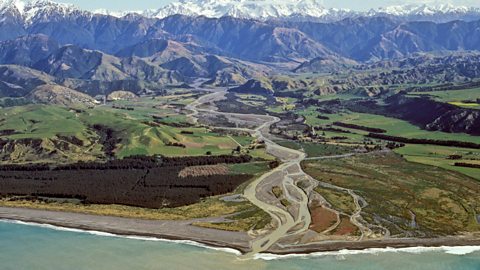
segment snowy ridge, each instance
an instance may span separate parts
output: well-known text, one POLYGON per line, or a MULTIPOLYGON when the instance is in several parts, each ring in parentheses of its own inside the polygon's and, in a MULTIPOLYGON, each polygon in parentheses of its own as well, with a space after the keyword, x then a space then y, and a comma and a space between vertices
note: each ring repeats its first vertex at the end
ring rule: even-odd
POLYGON ((413 5, 402 5, 392 6, 370 11, 371 13, 376 14, 386 14, 394 16, 406 16, 419 15, 428 16, 436 14, 462 13, 475 12, 479 12, 480 10, 477 8, 470 8, 463 6, 455 6, 451 4, 447 4, 427 5, 413 5))
MULTIPOLYGON (((380 16, 390 16, 413 20, 426 19, 438 21, 445 21, 459 19, 480 19, 480 8, 460 6, 456 6, 449 4, 425 5, 399 5, 375 9, 365 12, 357 12, 346 9, 325 8, 322 4, 321 0, 205 0, 179 0, 157 10, 135 11, 140 15, 151 18, 164 18, 172 15, 179 14, 190 16, 203 16, 217 18, 228 16, 243 18, 264 20, 271 19, 286 19, 303 17, 325 22, 337 21, 342 19, 363 16, 371 17, 380 16)), ((124 16, 130 12, 120 12, 116 16, 124 16)), ((101 14, 108 14, 104 12, 101 14)))
POLYGON ((33 0, 29 1, 15 0, 0 0, 0 15, 13 14, 18 16, 26 22, 24 23, 30 24, 34 22, 40 22, 56 20, 72 16, 87 15, 92 15, 94 14, 80 9, 71 4, 58 3, 50 0, 33 0))
POLYGON ((92 16, 96 14, 118 17, 123 17, 133 13, 150 18, 164 18, 172 15, 179 14, 190 16, 203 16, 217 18, 228 16, 240 18, 264 20, 273 19, 302 19, 326 22, 338 21, 347 18, 352 18, 362 16, 372 17, 379 16, 389 16, 409 20, 429 20, 441 22, 459 19, 468 20, 480 19, 480 8, 456 6, 449 4, 425 5, 405 5, 385 7, 364 12, 357 12, 346 9, 325 8, 322 4, 322 0, 179 0, 158 9, 152 9, 141 11, 114 11, 102 9, 91 12, 82 10, 70 4, 57 3, 49 0, 0 0, 0 16, 18 16, 28 24, 41 21, 54 20, 71 16, 92 16))

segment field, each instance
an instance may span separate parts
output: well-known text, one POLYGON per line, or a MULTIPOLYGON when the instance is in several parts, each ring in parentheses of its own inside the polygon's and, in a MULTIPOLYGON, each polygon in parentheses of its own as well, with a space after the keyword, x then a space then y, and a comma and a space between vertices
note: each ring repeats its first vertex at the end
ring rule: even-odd
POLYGON ((407 146, 395 150, 395 152, 401 154, 408 161, 437 166, 445 169, 457 171, 476 179, 480 181, 480 169, 458 167, 453 164, 457 162, 476 163, 480 163, 480 150, 474 149, 469 149, 453 147, 436 146, 426 145, 405 145, 407 146), (448 158, 452 156, 458 156, 458 159, 453 160, 448 158))
MULTIPOLYGON (((356 129, 334 126, 333 122, 339 122, 387 130, 386 135, 399 136, 409 138, 421 138, 439 140, 450 140, 480 143, 480 137, 466 134, 450 133, 424 130, 403 120, 379 115, 362 113, 356 113, 346 110, 333 114, 325 114, 329 119, 320 119, 316 117, 323 114, 318 113, 312 106, 310 108, 300 113, 305 117, 308 124, 314 126, 328 126, 332 125, 335 128, 347 131, 348 133, 335 132, 329 131, 316 131, 329 140, 338 136, 345 137, 341 142, 346 143, 360 144, 369 143, 370 139, 366 141, 365 137, 369 132, 356 129)), ((431 145, 410 145, 408 144, 404 147, 393 150, 402 155, 409 161, 435 166, 463 173, 480 181, 480 170, 472 168, 465 168, 454 166, 454 162, 460 162, 475 163, 480 161, 480 150, 476 149, 468 149, 456 147, 451 147, 431 145), (453 155, 461 155, 462 158, 458 160, 452 160, 448 158, 453 155)), ((296 142, 296 148, 301 147, 296 142)), ((380 143, 375 141, 372 143, 380 143)))
POLYGON ((355 146, 336 144, 317 143, 309 142, 303 142, 289 141, 285 140, 283 141, 277 141, 278 144, 285 147, 298 150, 302 149, 307 155, 309 158, 315 157, 330 156, 339 155, 356 152, 359 149, 355 146))
POLYGON ((412 93, 409 95, 414 96, 428 95, 435 100, 452 104, 461 107, 477 109, 480 109, 480 104, 476 102, 480 97, 480 88, 475 88, 473 89, 458 90, 440 91, 424 92, 412 93))
POLYGON ((78 121, 75 112, 63 107, 40 105, 28 105, 26 106, 13 107, 1 110, 0 115, 1 122, 0 123, 0 129, 5 130, 14 130, 15 134, 6 136, 6 138, 14 139, 33 138, 49 138, 58 134, 63 135, 71 135, 76 136, 80 139, 86 139, 88 135, 83 132, 88 127, 83 123, 78 121))
MULTIPOLYGON (((480 137, 466 134, 455 134, 443 132, 424 130, 403 120, 379 115, 362 113, 356 113, 348 111, 340 112, 336 114, 331 114, 325 115, 330 118, 327 120, 318 119, 316 115, 321 115, 312 108, 310 108, 302 113, 301 114, 306 117, 307 124, 315 126, 318 125, 330 125, 335 122, 339 122, 359 125, 387 130, 385 134, 410 138, 424 138, 442 140, 455 140, 460 141, 480 143, 480 137)), ((368 134, 368 132, 343 128, 358 134, 368 134)), ((345 136, 352 136, 350 135, 344 135, 345 136)))
MULTIPOLYGON (((306 172, 319 181, 350 189, 366 200, 367 204, 362 211, 362 217, 370 224, 374 224, 388 229, 394 236, 426 236, 458 234, 467 231, 478 231, 480 227, 475 217, 480 211, 480 204, 477 199, 480 192, 480 182, 456 172, 452 172, 436 167, 407 162, 397 155, 390 153, 388 154, 372 154, 333 160, 307 161, 302 164, 306 172)), ((335 192, 323 189, 316 189, 338 210, 344 212, 350 212, 352 208, 351 201, 347 200, 346 193, 335 192)))
MULTIPOLYGON (((189 99, 194 100, 192 95, 183 94, 178 97, 174 96, 149 98, 142 98, 126 101, 116 101, 106 105, 89 108, 73 109, 49 105, 28 105, 2 109, 0 116, 0 131, 7 144, 12 144, 12 152, 2 154, 4 162, 10 163, 43 162, 66 163, 80 161, 91 161, 105 158, 109 146, 112 155, 122 158, 134 155, 195 156, 208 154, 213 155, 230 154, 238 145, 247 146, 251 143, 252 139, 249 135, 227 136, 212 132, 208 128, 189 125, 183 106, 189 99), (100 134, 94 127, 96 125, 111 134, 100 134)), ((263 150, 256 150, 251 154, 261 158, 268 157, 263 150)))

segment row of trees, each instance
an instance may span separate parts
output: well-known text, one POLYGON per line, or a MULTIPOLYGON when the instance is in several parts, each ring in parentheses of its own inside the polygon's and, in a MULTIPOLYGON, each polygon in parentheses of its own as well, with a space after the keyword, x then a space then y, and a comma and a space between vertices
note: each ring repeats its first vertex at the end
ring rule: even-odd
POLYGON ((181 167, 207 165, 246 163, 251 161, 252 157, 248 155, 226 155, 214 156, 210 155, 208 156, 186 157, 173 157, 151 156, 132 156, 121 159, 111 160, 104 163, 98 162, 80 162, 72 164, 54 166, 46 164, 35 164, 13 165, 4 165, 0 166, 0 171, 22 171, 26 172, 41 171, 69 171, 92 170, 109 170, 132 169, 149 169, 163 167, 181 167))
POLYGON ((480 149, 480 144, 475 143, 471 142, 456 141, 452 140, 442 140, 426 139, 408 138, 374 133, 369 133, 367 136, 371 138, 379 139, 397 142, 403 143, 414 144, 425 144, 445 146, 458 147, 465 148, 480 149))
POLYGON ((475 168, 476 168, 480 169, 480 164, 463 163, 460 162, 456 163, 453 165, 460 167, 475 168))
POLYGON ((354 129, 361 130, 374 133, 386 133, 387 131, 383 129, 364 126, 353 124, 338 122, 334 122, 333 125, 341 127, 354 129))

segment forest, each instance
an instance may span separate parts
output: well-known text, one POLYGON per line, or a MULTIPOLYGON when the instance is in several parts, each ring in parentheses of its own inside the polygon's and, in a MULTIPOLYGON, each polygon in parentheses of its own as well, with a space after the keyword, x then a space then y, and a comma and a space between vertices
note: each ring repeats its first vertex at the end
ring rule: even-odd
POLYGON ((181 177, 180 173, 183 169, 193 166, 204 166, 220 164, 228 164, 245 163, 251 160, 251 156, 214 156, 173 158, 136 156, 120 160, 114 160, 104 163, 80 163, 55 167, 48 165, 8 165, 0 167, 0 196, 24 196, 79 199, 86 204, 116 204, 151 208, 176 207, 195 203, 206 197, 232 192, 235 188, 253 176, 248 174, 231 174, 227 172, 220 172, 214 175, 202 175, 186 177, 181 177))

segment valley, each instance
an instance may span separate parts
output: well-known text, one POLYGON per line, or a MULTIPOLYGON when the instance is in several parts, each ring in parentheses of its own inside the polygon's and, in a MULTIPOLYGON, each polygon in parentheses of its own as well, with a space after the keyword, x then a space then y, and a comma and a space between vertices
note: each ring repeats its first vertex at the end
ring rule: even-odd
POLYGON ((223 7, 210 0, 201 5, 190 2, 181 10, 176 3, 154 11, 121 14, 89 11, 49 1, 0 0, 0 219, 16 220, 120 234, 182 240, 241 251, 241 259, 254 259, 263 254, 283 254, 375 248, 459 246, 480 245, 480 31, 479 9, 453 7, 376 9, 369 12, 349 12, 339 9, 321 9, 316 1, 297 1, 290 5, 257 1, 225 1, 223 7), (302 12, 298 16, 285 8, 302 12))
MULTIPOLYGON (((281 252, 314 246, 321 251, 323 243, 361 243, 365 247, 379 245, 383 240, 394 246, 397 238, 399 245, 409 245, 403 239, 414 237, 429 243, 444 243, 449 239, 444 237, 458 234, 469 235, 465 243, 473 243, 478 227, 477 214, 480 209, 475 199, 479 185, 475 168, 455 167, 453 161, 478 162, 478 149, 443 146, 440 151, 427 145, 415 146, 409 144, 403 145, 368 138, 369 131, 396 135, 478 143, 475 136, 426 131, 404 121, 371 114, 347 112, 325 114, 321 109, 304 111, 302 125, 287 117, 297 106, 277 110, 277 116, 260 115, 234 112, 221 112, 218 105, 230 97, 225 89, 201 88, 197 82, 193 96, 182 91, 178 95, 166 95, 169 106, 162 105, 163 97, 114 101, 91 110, 107 114, 111 110, 119 110, 126 118, 115 117, 116 124, 109 123, 109 117, 89 118, 92 124, 110 125, 118 130, 132 119, 146 121, 153 119, 160 123, 155 126, 147 125, 143 129, 153 129, 154 138, 161 138, 162 133, 176 131, 170 138, 183 142, 178 136, 195 134, 203 129, 212 129, 206 134, 232 134, 224 138, 235 142, 227 152, 216 151, 206 144, 197 152, 200 156, 208 153, 214 157, 222 154, 247 155, 255 160, 249 163, 228 165, 226 173, 243 175, 254 179, 240 184, 229 196, 218 195, 187 206, 147 209, 128 206, 104 205, 82 199, 73 202, 66 198, 53 198, 39 194, 27 197, 7 195, 1 202, 2 206, 61 211, 153 220, 180 220, 183 225, 215 230, 243 232, 242 238, 250 244, 241 248, 247 255, 265 251, 281 252), (434 179, 447 177, 446 171, 438 167, 459 172, 448 172, 448 185, 437 183, 434 179), (393 198, 393 194, 416 197, 414 206, 404 206, 412 199, 408 197, 393 198), (432 199, 445 201, 438 209, 430 208, 432 199), (217 119, 213 126, 205 127, 204 119, 217 119), (178 115, 158 108, 177 108, 178 115), (455 220, 443 220, 448 216, 455 216, 455 220), (459 186, 465 187, 459 196, 459 186), (122 107, 135 109, 123 111, 122 107), (328 114, 328 119, 319 116, 328 114), (176 128, 168 125, 175 122, 176 128), (386 197, 379 197, 384 192, 386 197)), ((166 151, 168 143, 157 149, 148 146, 149 151, 173 157, 188 155, 184 152, 166 151)), ((270 99, 250 94, 234 96, 239 100, 230 104, 243 104, 245 99, 264 101, 270 99)), ((124 145, 120 140, 111 153, 121 159, 124 145)), ((202 165, 195 169, 190 161, 188 169, 200 173, 210 165, 202 165)), ((209 182, 222 173, 209 170, 209 182)), ((146 152, 133 152, 124 156, 140 155, 146 152)), ((195 238, 202 243, 200 230, 195 238)), ((2 185, 7 184, 4 172, 2 185)), ((162 237, 168 237, 169 233, 163 232, 162 237)), ((193 236, 183 235, 188 239, 193 236)))

